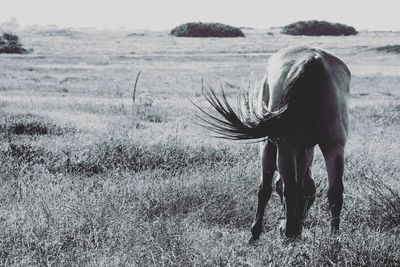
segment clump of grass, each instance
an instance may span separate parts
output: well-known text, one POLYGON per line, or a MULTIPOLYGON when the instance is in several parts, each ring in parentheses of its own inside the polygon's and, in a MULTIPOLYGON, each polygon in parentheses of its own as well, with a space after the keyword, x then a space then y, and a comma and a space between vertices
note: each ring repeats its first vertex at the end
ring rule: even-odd
POLYGON ((370 179, 370 183, 368 186, 370 190, 370 193, 368 197, 369 201, 369 214, 371 221, 372 226, 380 228, 379 229, 400 231, 400 186, 396 187, 393 187, 381 181, 374 180, 370 179))
POLYGON ((186 228, 185 223, 180 220, 162 218, 161 220, 157 221, 141 226, 144 235, 140 238, 137 237, 133 245, 135 246, 133 251, 134 257, 133 256, 134 261, 133 265, 142 266, 148 266, 152 265, 157 266, 184 266, 199 265, 199 255, 194 254, 196 241, 190 237, 186 228))
POLYGON ((167 122, 167 114, 166 112, 162 112, 158 109, 153 107, 150 105, 139 105, 135 107, 135 114, 139 120, 155 123, 160 123, 167 122))
POLYGON ((364 228, 351 232, 344 233, 338 238, 328 238, 324 235, 321 239, 317 240, 318 246, 317 250, 318 256, 312 260, 315 266, 345 266, 349 265, 358 266, 396 266, 400 263, 398 253, 398 242, 394 236, 389 236, 383 233, 370 231, 370 228, 364 228))
POLYGON ((242 31, 238 28, 232 26, 219 23, 212 23, 193 22, 180 25, 171 30, 171 34, 177 37, 245 37, 242 31))
POLYGON ((400 45, 389 45, 385 46, 377 47, 376 50, 380 52, 394 53, 399 54, 400 52, 400 45))
POLYGON ((62 127, 57 125, 50 119, 43 116, 28 113, 26 114, 6 115, 3 117, 3 121, 0 125, 0 132, 16 135, 47 135, 51 134, 56 135, 60 135, 68 133, 75 133, 75 129, 71 127, 62 127))
MULTIPOLYGON (((202 193, 206 190, 210 189, 207 184, 201 184, 189 183, 185 185, 171 181, 161 183, 157 186, 153 186, 152 188, 146 188, 144 192, 137 192, 139 199, 136 209, 142 219, 146 221, 154 221, 161 217, 169 218, 177 216, 184 216, 189 213, 197 211, 207 200, 207 195, 202 193), (197 187, 201 185, 201 189, 197 187)), ((171 177, 171 175, 164 172, 163 176, 167 179, 171 177)))
MULTIPOLYGON (((214 193, 207 195, 207 200, 203 206, 202 210, 199 213, 200 220, 208 225, 229 226, 236 227, 234 228, 248 229, 253 219, 254 215, 251 210, 254 206, 255 188, 243 188, 240 194, 234 191, 231 184, 225 184, 224 190, 218 187, 214 188, 214 193)), ((268 207, 268 215, 272 215, 275 211, 272 207, 268 207)), ((265 218, 265 221, 267 225, 273 224, 273 220, 265 218)))
POLYGON ((356 109, 349 109, 349 113, 353 120, 373 123, 374 126, 387 127, 396 127, 400 122, 400 118, 399 114, 400 110, 400 105, 396 103, 387 103, 384 108, 381 106, 361 106, 356 109))
POLYGON ((292 35, 296 35, 319 36, 338 36, 345 35, 343 36, 354 35, 358 34, 354 27, 338 23, 333 23, 325 21, 309 20, 311 21, 300 21, 284 26, 281 33, 292 35))
POLYGON ((7 152, 10 156, 16 159, 21 163, 40 164, 45 162, 46 155, 47 153, 44 149, 36 148, 29 144, 17 143, 10 143, 7 152))
POLYGON ((0 55, 1 53, 12 54, 25 54, 30 52, 32 50, 28 50, 24 48, 23 47, 19 40, 18 36, 14 34, 5 32, 0 37, 0 55))
POLYGON ((174 217, 180 218, 185 217, 195 218, 199 221, 207 225, 228 226, 236 228, 248 228, 253 218, 253 213, 250 209, 254 203, 255 187, 248 185, 244 186, 241 184, 243 179, 253 179, 247 177, 235 178, 239 168, 235 167, 224 167, 218 168, 219 175, 207 167, 198 167, 197 171, 190 170, 180 173, 173 173, 169 172, 161 173, 158 170, 155 176, 146 175, 142 180, 138 180, 138 184, 147 184, 147 186, 141 186, 136 189, 135 194, 138 198, 136 209, 142 219, 148 221, 154 221, 161 217, 169 218, 174 217), (149 187, 149 180, 156 184, 149 187), (192 179, 187 181, 187 177, 192 177, 192 179), (158 176, 163 176, 162 181, 158 176))
POLYGON ((21 209, 17 208, 14 214, 13 220, 3 227, 0 236, 1 240, 0 245, 0 264, 5 265, 27 262, 36 265, 64 265, 68 262, 76 261, 82 264, 87 262, 88 255, 84 252, 99 250, 100 252, 108 246, 115 246, 121 239, 114 243, 112 241, 119 233, 121 225, 121 217, 126 215, 126 210, 116 209, 114 205, 118 203, 118 195, 111 195, 105 191, 95 197, 90 191, 80 195, 81 188, 75 186, 71 179, 61 180, 62 187, 57 183, 58 188, 69 188, 77 192, 76 196, 53 192, 48 194, 44 193, 43 189, 48 192, 47 189, 52 186, 52 181, 55 177, 42 175, 34 180, 22 176, 28 183, 29 192, 40 195, 40 199, 32 198, 31 193, 23 194, 27 209, 21 209), (60 207, 61 200, 65 201, 60 207))
POLYGON ((31 171, 36 169, 36 167, 43 167, 47 170, 52 170, 58 165, 60 161, 58 155, 53 153, 42 147, 24 143, 18 142, 9 142, 7 146, 0 150, 0 162, 3 164, 0 164, 0 176, 4 175, 4 178, 9 178, 12 176, 19 175, 18 173, 22 171, 31 171))

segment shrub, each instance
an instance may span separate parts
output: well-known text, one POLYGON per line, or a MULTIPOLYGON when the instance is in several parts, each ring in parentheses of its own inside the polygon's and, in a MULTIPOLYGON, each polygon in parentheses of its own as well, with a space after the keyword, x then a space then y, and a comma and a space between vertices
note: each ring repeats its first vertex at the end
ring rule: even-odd
POLYGON ((287 25, 283 27, 282 33, 292 35, 322 36, 325 35, 334 36, 338 36, 345 35, 345 36, 358 34, 354 27, 338 23, 334 23, 323 21, 312 20, 310 21, 300 21, 287 25))
POLYGON ((376 50, 381 52, 396 53, 400 53, 400 45, 386 45, 388 46, 384 46, 376 48, 376 50))
POLYGON ((20 44, 19 39, 16 35, 9 33, 3 33, 0 37, 0 53, 15 54, 25 54, 30 52, 30 50, 27 50, 23 48, 21 42, 20 44))
POLYGON ((188 23, 178 26, 171 30, 171 34, 177 37, 245 37, 242 31, 238 28, 231 26, 219 23, 205 23, 200 22, 196 23, 188 23))
POLYGON ((45 117, 28 113, 26 114, 6 115, 4 118, 4 122, 0 121, 0 133, 2 132, 17 135, 45 135, 49 134, 60 135, 68 133, 74 133, 76 132, 74 128, 66 127, 62 127, 57 125, 49 119, 45 117))

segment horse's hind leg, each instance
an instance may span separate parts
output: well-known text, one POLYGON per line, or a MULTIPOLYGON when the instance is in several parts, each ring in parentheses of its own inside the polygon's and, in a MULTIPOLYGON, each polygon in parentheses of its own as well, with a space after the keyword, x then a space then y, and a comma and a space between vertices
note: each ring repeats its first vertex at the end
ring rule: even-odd
POLYGON ((314 203, 316 196, 316 186, 311 174, 311 168, 309 168, 306 173, 304 179, 302 191, 302 195, 300 197, 299 211, 300 221, 303 224, 313 203, 314 203))
POLYGON ((339 143, 332 145, 320 145, 322 151, 325 159, 327 169, 328 177, 328 199, 331 211, 332 218, 331 221, 331 229, 332 233, 338 232, 339 228, 340 219, 340 215, 343 203, 343 194, 344 188, 343 183, 344 161, 344 144, 339 143))
POLYGON ((313 159, 314 149, 312 148, 306 148, 300 155, 304 156, 301 158, 298 154, 298 159, 297 163, 298 167, 298 177, 301 173, 303 176, 302 183, 300 187, 301 194, 299 196, 299 210, 298 210, 300 218, 300 223, 303 223, 307 216, 309 210, 315 200, 316 194, 316 188, 315 183, 312 177, 311 167, 313 159))
POLYGON ((263 225, 263 218, 265 207, 267 203, 270 198, 272 191, 272 182, 274 173, 276 169, 276 158, 277 150, 276 145, 271 142, 272 141, 267 140, 261 147, 261 182, 259 187, 258 196, 258 202, 256 214, 254 221, 252 225, 251 230, 252 236, 250 240, 251 241, 257 240, 261 234, 263 225))
POLYGON ((284 207, 283 191, 283 183, 281 178, 280 175, 278 175, 275 183, 275 189, 277 193, 280 198, 281 203, 284 207))
POLYGON ((283 195, 286 212, 286 221, 284 225, 281 225, 281 230, 285 235, 286 237, 293 238, 297 237, 301 235, 301 230, 298 213, 299 185, 298 187, 296 161, 297 149, 295 146, 288 143, 283 142, 278 145, 278 170, 282 180, 283 184, 283 195))

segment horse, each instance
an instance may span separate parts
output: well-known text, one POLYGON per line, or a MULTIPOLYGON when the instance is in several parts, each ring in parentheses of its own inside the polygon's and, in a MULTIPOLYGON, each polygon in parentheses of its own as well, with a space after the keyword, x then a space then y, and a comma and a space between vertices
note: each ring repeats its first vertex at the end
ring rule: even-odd
POLYGON ((316 188, 311 172, 315 145, 319 145, 325 161, 328 177, 328 190, 327 194, 331 215, 331 233, 339 233, 340 215, 343 203, 343 194, 344 150, 348 135, 348 99, 350 88, 351 74, 349 69, 341 59, 327 51, 316 47, 304 46, 296 46, 280 50, 268 58, 266 74, 260 89, 254 87, 246 90, 239 94, 239 106, 235 111, 222 87, 220 96, 210 86, 202 89, 205 99, 217 113, 217 116, 195 104, 202 114, 196 116, 201 120, 197 123, 216 133, 217 137, 234 140, 252 140, 261 144, 261 180, 258 192, 258 200, 255 218, 252 224, 250 241, 257 241, 262 233, 264 211, 273 191, 273 178, 276 170, 279 174, 275 187, 284 207, 285 217, 280 226, 281 233, 288 238, 296 238, 301 236, 305 218, 316 197, 316 188))

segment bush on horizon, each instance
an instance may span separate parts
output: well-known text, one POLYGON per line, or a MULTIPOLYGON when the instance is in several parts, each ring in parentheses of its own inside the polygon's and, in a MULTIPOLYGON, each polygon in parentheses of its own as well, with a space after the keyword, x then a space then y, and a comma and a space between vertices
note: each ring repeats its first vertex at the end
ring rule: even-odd
POLYGON ((190 22, 192 23, 188 23, 180 25, 171 30, 171 35, 178 37, 216 37, 220 38, 227 37, 245 37, 242 31, 238 28, 229 25, 217 23, 190 22))
POLYGON ((4 32, 0 37, 0 55, 1 53, 12 54, 25 54, 30 52, 30 50, 28 50, 22 47, 22 45, 19 40, 18 36, 14 34, 6 32, 4 32))
POLYGON ((281 32, 284 34, 295 35, 318 36, 344 36, 355 35, 358 33, 354 27, 343 24, 337 23, 333 23, 325 21, 309 20, 311 21, 298 21, 285 26, 283 28, 281 32))

